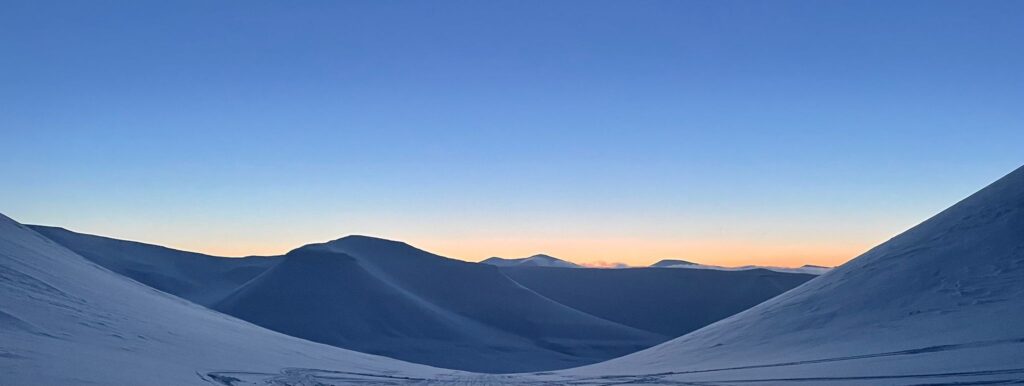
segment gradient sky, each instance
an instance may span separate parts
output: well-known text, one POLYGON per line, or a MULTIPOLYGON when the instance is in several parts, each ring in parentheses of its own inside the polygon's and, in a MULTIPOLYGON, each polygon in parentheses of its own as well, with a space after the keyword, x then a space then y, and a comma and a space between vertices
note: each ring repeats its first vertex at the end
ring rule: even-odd
POLYGON ((276 254, 304 244, 357 233, 397 239, 446 256, 475 261, 494 255, 516 257, 542 252, 580 262, 647 264, 662 258, 682 258, 710 264, 837 265, 934 214, 1024 163, 1024 2, 1016 1, 700 1, 301 2, 7 1, 0 16, 0 211, 18 220, 222 255, 276 254))

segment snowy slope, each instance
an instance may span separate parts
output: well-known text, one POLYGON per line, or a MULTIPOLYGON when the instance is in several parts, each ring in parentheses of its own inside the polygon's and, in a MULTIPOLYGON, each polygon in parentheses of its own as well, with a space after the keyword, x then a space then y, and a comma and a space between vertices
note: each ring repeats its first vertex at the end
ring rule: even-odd
MULTIPOLYGON (((315 384, 332 385, 377 384, 515 385, 538 384, 610 385, 615 384, 832 385, 1008 384, 1024 382, 1024 235, 1024 167, 943 212, 844 265, 753 308, 656 347, 599 364, 551 373, 490 375, 450 372, 306 342, 271 332, 166 295, 112 273, 2 216, 0 221, 0 384, 315 384)), ((345 248, 326 247, 326 252, 343 253, 357 259, 366 257, 364 248, 356 245, 345 248)))
POLYGON ((216 377, 257 376, 264 378, 280 376, 291 367, 333 369, 335 379, 347 378, 378 382, 405 376, 443 377, 452 372, 349 351, 285 336, 209 310, 134 282, 94 264, 50 240, 0 214, 0 385, 65 385, 88 384, 113 385, 211 385, 216 377))
POLYGON ((653 348, 607 362, 565 372, 575 377, 590 375, 661 373, 657 381, 728 379, 816 379, 820 383, 848 377, 863 383, 946 382, 963 379, 1024 379, 1024 168, 1020 168, 961 202, 840 267, 774 299, 695 332, 653 348), (868 375, 882 377, 873 382, 865 380, 868 375), (913 376, 904 380, 892 376, 913 376))
POLYGON ((33 225, 26 226, 82 256, 108 269, 165 292, 208 306, 220 300, 251 279, 277 263, 281 259, 272 257, 227 258, 177 250, 160 246, 73 232, 62 228, 33 225))
POLYGON ((449 259, 417 249, 404 243, 362 236, 350 236, 327 243, 308 245, 288 253, 282 262, 251 281, 213 308, 274 330, 314 341, 439 367, 488 372, 534 371, 567 368, 609 359, 655 345, 668 337, 614 323, 559 304, 519 285, 491 266, 449 259))
POLYGON ((661 269, 646 268, 611 269, 550 269, 531 267, 509 267, 501 270, 517 282, 555 301, 596 316, 622 324, 671 337, 677 337, 744 310, 806 282, 815 276, 810 275, 773 272, 766 270, 723 271, 713 270, 661 269))
MULTIPOLYGON (((541 305, 527 306, 517 314, 538 320, 546 326, 512 330, 488 319, 490 315, 454 310, 417 298, 419 289, 407 290, 381 279, 380 270, 371 272, 362 268, 389 256, 372 251, 364 263, 343 254, 320 258, 266 257, 226 258, 175 250, 159 246, 71 232, 62 228, 29 226, 55 241, 106 268, 161 290, 281 332, 340 347, 451 368, 501 372, 566 368, 608 359, 655 345, 672 337, 636 331, 568 309, 515 286, 505 285, 505 292, 492 289, 509 280, 494 273, 492 268, 463 263, 417 265, 417 261, 451 262, 403 244, 369 238, 350 237, 337 242, 351 244, 358 240, 385 245, 398 245, 417 252, 415 258, 406 259, 418 269, 415 276, 441 277, 454 266, 470 267, 448 280, 454 283, 468 283, 479 278, 487 278, 475 295, 486 305, 515 304, 526 299, 541 305), (277 264, 283 266, 242 289, 248 281, 277 264), (574 326, 556 324, 568 315, 574 326)), ((405 270, 399 264, 386 267, 386 271, 405 270)), ((465 298, 471 291, 467 290, 451 298, 465 298)), ((507 313, 501 318, 515 321, 516 317, 507 313)))
POLYGON ((479 262, 500 267, 548 267, 571 268, 581 268, 581 266, 574 263, 543 254, 538 254, 529 257, 523 258, 508 259, 499 257, 492 257, 479 262))

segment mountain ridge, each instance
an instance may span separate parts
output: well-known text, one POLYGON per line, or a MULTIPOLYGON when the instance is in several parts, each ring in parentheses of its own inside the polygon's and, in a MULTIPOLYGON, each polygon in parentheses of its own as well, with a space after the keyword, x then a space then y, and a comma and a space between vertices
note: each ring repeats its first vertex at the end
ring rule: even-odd
POLYGON ((1024 325, 1007 321, 1024 320, 1024 226, 1024 167, 1019 168, 975 193, 843 265, 784 294, 694 332, 652 348, 602 363, 566 371, 575 375, 614 372, 637 373, 690 373, 715 368, 790 363, 805 377, 835 376, 853 369, 876 366, 876 370, 896 374, 964 372, 1013 367, 1024 361, 1024 325), (824 358, 850 358, 831 366, 811 364, 824 358), (872 360, 883 353, 902 353, 900 357, 872 360))
POLYGON ((502 267, 523 266, 548 267, 569 268, 583 268, 581 265, 551 256, 544 254, 537 254, 523 258, 511 258, 491 257, 480 262, 480 263, 502 267))

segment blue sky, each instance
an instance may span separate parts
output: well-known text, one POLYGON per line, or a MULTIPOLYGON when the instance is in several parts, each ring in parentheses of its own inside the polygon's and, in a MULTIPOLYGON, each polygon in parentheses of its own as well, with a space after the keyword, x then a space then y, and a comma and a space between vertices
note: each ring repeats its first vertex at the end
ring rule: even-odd
POLYGON ((1024 163, 1024 3, 1008 1, 604 2, 58 2, 6 2, 0 17, 0 178, 0 211, 22 222, 61 225, 72 229, 221 254, 279 253, 299 245, 355 233, 400 239, 435 252, 468 260, 544 252, 578 261, 623 261, 637 265, 671 257, 721 264, 837 264, 919 222, 1024 163))

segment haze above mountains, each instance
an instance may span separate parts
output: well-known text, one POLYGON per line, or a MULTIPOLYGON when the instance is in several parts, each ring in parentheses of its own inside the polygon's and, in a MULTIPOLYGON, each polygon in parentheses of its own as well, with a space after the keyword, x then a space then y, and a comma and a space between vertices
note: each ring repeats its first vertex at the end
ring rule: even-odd
MULTIPOLYGON (((382 326, 397 334, 417 334, 424 343, 436 338, 472 351, 477 338, 458 335, 484 333, 505 348, 526 348, 558 359, 558 354, 594 357, 652 337, 653 331, 677 322, 618 320, 592 298, 571 298, 571 286, 595 291, 611 283, 648 283, 654 275, 701 275, 692 285, 724 275, 748 275, 743 281, 780 285, 796 275, 759 269, 736 271, 655 268, 608 270, 491 266, 450 260, 392 241, 357 237, 301 247, 282 257, 242 259, 232 268, 209 256, 94 238, 51 228, 30 228, 0 216, 0 361, 4 362, 0 379, 6 384, 403 384, 678 384, 683 383, 742 384, 991 384, 1019 382, 1024 374, 1024 258, 1024 167, 1019 169, 928 220, 835 269, 755 306, 656 346, 601 363, 548 373, 493 375, 445 370, 318 344, 264 329, 217 311, 235 312, 278 330, 313 313, 298 329, 314 332, 321 318, 329 322, 321 339, 352 339, 347 330, 382 326), (510 301, 509 307, 491 305, 491 291, 510 301), (196 304, 155 289, 181 292, 196 304), (634 272, 649 272, 652 277, 632 278, 634 272), (94 242, 72 247, 80 237, 94 242), (355 288, 366 292, 360 297, 347 292, 355 288), (244 283, 232 291, 229 283, 244 283)), ((720 284, 702 294, 720 294, 720 284)))

